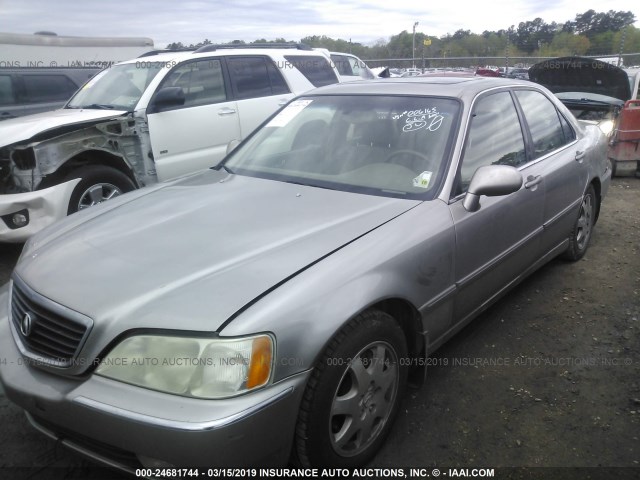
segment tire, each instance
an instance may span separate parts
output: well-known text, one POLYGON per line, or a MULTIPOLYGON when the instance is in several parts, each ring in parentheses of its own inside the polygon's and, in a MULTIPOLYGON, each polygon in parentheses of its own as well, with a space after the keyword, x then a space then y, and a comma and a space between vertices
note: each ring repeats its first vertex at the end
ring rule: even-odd
POLYGON ((564 258, 570 261, 576 261, 581 259, 585 254, 588 248, 596 218, 597 212, 597 200, 593 186, 589 185, 588 189, 583 196, 577 219, 571 231, 569 239, 569 245, 567 249, 564 253, 564 258))
POLYGON ((407 357, 407 346, 403 331, 394 319, 383 311, 371 310, 358 316, 339 331, 333 339, 315 368, 304 392, 296 427, 294 453, 296 462, 304 466, 352 468, 362 465, 371 460, 384 441, 396 416, 406 384, 408 368, 402 360, 407 357))
POLYGON ((76 186, 72 193, 68 208, 68 214, 71 214, 133 190, 136 188, 131 179, 121 172, 113 168, 100 165, 85 166, 73 171, 65 177, 65 181, 80 178, 82 179, 76 186))

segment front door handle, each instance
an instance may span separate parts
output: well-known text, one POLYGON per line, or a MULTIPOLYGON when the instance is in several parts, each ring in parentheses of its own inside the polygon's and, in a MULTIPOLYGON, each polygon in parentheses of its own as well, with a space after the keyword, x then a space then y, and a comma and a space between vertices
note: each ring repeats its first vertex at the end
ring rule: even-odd
POLYGON ((226 107, 219 110, 218 113, 219 116, 224 116, 231 115, 236 113, 236 110, 231 108, 226 107))
POLYGON ((535 186, 541 183, 542 181, 542 176, 538 175, 539 176, 536 176, 531 175, 527 177, 527 182, 526 180, 525 187, 526 189, 530 189, 535 186))
POLYGON ((575 160, 579 162, 581 164, 586 154, 586 152, 584 151, 576 151, 575 158, 575 160))
POLYGON ((278 102, 278 106, 281 107, 285 106, 288 102, 290 100, 286 99, 283 99, 285 100, 282 100, 278 102))

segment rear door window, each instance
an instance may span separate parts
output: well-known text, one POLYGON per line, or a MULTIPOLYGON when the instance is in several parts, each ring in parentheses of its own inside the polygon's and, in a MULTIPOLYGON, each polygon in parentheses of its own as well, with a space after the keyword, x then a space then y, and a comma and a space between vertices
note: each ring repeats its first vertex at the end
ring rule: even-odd
POLYGON ((227 64, 236 99, 243 99, 256 98, 280 94, 289 93, 288 87, 281 74, 270 59, 266 57, 227 57, 227 64))
POLYGON ((304 55, 285 55, 285 59, 305 76, 314 87, 318 87, 338 83, 338 79, 328 60, 324 57, 320 56, 304 55))
POLYGON ((549 99, 540 92, 529 90, 517 90, 516 96, 521 106, 532 137, 533 145, 533 159, 538 158, 563 146, 568 142, 565 138, 565 132, 561 123, 559 115, 556 108, 549 99))

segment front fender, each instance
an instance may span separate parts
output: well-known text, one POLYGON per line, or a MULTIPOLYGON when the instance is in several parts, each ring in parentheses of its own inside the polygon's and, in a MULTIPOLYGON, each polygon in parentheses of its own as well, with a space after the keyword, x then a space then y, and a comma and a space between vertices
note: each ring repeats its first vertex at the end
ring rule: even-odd
POLYGON ((313 367, 334 335, 355 316, 366 309, 391 299, 410 305, 419 317, 414 333, 422 343, 425 337, 436 340, 450 328, 452 319, 454 238, 453 225, 446 206, 443 202, 434 201, 421 204, 335 252, 260 298, 225 324, 219 332, 224 336, 244 335, 262 331, 271 331, 276 337, 276 351, 275 381, 313 367))

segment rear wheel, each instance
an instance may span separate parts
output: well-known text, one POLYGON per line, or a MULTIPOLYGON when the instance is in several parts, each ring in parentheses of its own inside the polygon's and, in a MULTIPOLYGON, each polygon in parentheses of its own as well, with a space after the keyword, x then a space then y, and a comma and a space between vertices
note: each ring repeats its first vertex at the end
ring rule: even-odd
POLYGON ((576 261, 582 258, 586 253, 592 233, 595 221, 597 209, 597 202, 594 187, 590 185, 584 195, 580 206, 579 213, 569 238, 569 245, 564 254, 565 258, 571 261, 576 261))
POLYGON ((297 459, 302 465, 318 467, 326 466, 352 468, 364 464, 372 459, 388 434, 396 414, 406 385, 407 369, 402 360, 407 356, 406 340, 402 330, 394 319, 384 312, 373 310, 359 315, 335 336, 313 373, 305 391, 296 428, 296 447, 297 459))
POLYGON ((115 169, 101 165, 90 165, 75 170, 68 175, 65 180, 70 180, 80 178, 81 180, 75 188, 71 196, 68 208, 68 215, 111 199, 136 188, 131 179, 121 172, 115 169))

